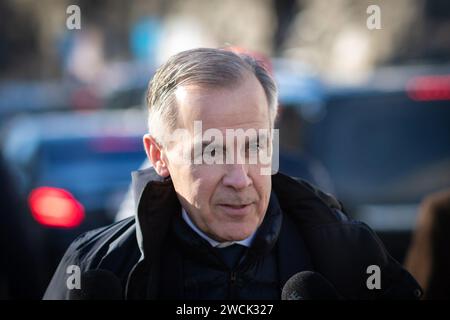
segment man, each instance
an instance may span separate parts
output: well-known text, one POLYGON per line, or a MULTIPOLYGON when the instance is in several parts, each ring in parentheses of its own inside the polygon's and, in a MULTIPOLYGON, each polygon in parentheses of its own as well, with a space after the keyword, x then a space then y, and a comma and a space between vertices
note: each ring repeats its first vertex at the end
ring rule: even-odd
POLYGON ((136 172, 133 176, 136 204, 136 217, 126 219, 108 227, 86 233, 74 241, 63 258, 45 294, 45 299, 66 299, 72 294, 67 285, 67 266, 78 266, 84 272, 94 269, 107 269, 119 278, 125 299, 280 299, 283 286, 295 273, 308 270, 319 273, 332 283, 342 297, 351 299, 396 298, 418 298, 420 289, 415 280, 390 257, 375 234, 364 224, 352 220, 344 214, 338 201, 304 182, 294 180, 280 173, 271 176, 266 166, 277 168, 272 161, 264 161, 262 154, 275 154, 271 141, 277 109, 277 90, 273 80, 266 70, 250 57, 218 49, 195 49, 177 54, 158 70, 150 84, 147 100, 149 108, 149 133, 144 136, 144 146, 152 168, 136 172), (368 285, 367 267, 374 265, 380 268, 381 283, 375 289, 368 285), (231 132, 258 132, 257 136, 227 135, 231 132))
POLYGON ((427 300, 446 300, 450 299, 450 278, 448 274, 450 263, 450 258, 448 254, 448 247, 450 243, 449 233, 450 229, 450 189, 444 189, 428 195, 423 199, 419 207, 418 217, 415 229, 413 233, 412 240, 406 256, 405 267, 417 280, 424 290, 423 298, 427 300))

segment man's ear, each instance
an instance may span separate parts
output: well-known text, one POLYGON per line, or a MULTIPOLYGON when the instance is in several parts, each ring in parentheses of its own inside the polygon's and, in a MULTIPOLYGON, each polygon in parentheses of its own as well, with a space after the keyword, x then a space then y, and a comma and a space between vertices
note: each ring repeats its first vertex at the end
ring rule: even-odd
POLYGON ((169 177, 170 173, 167 166, 167 162, 163 156, 163 152, 162 148, 155 139, 149 134, 144 134, 143 139, 144 147, 148 158, 153 167, 159 176, 164 177, 164 178, 169 177))

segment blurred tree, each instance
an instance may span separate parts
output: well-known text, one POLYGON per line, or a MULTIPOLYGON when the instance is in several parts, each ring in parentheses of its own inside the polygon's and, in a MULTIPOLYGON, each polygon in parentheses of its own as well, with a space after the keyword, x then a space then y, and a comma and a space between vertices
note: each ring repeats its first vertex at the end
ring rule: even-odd
POLYGON ((24 77, 33 76, 30 72, 34 68, 30 68, 39 58, 37 47, 37 35, 33 31, 35 27, 35 21, 34 16, 29 16, 26 11, 21 10, 10 1, 0 1, 0 78, 13 77, 24 77))
POLYGON ((272 2, 276 16, 276 28, 274 34, 273 47, 273 51, 276 56, 280 54, 284 43, 288 36, 295 18, 299 11, 299 5, 297 0, 274 0, 272 2))

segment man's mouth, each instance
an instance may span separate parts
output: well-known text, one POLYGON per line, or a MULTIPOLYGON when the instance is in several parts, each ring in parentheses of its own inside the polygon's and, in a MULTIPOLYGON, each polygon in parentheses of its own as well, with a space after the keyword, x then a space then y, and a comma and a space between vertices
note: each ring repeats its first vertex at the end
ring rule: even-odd
POLYGON ((230 207, 236 209, 244 208, 245 207, 251 204, 234 205, 236 204, 221 204, 224 206, 230 207))
POLYGON ((250 212, 250 208, 253 203, 239 204, 235 204, 226 203, 222 204, 217 205, 227 214, 234 216, 240 216, 248 214, 250 212))

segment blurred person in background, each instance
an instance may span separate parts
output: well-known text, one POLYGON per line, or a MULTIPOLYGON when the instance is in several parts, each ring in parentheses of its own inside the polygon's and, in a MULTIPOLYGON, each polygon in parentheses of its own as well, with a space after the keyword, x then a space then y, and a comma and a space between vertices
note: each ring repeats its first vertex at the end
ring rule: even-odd
POLYGON ((411 245, 409 249, 405 265, 406 267, 417 280, 424 290, 424 299, 450 299, 450 257, 449 253, 450 241, 450 188, 430 195, 425 198, 421 204, 416 228, 411 245))
POLYGON ((152 167, 133 173, 133 180, 136 215, 112 225, 83 234, 69 247, 47 289, 44 299, 71 299, 73 290, 84 290, 67 287, 67 267, 76 265, 84 272, 101 269, 114 274, 122 286, 120 297, 131 299, 280 299, 282 288, 294 274, 307 270, 318 272, 331 282, 342 297, 349 299, 417 299, 420 295, 420 287, 407 271, 389 255, 374 232, 366 225, 347 216, 337 200, 304 181, 293 179, 281 173, 266 175, 261 173, 262 164, 180 163, 180 151, 193 149, 190 139, 166 140, 175 128, 184 127, 193 138, 193 121, 202 121, 203 128, 238 129, 273 129, 278 102, 276 85, 267 70, 251 57, 217 49, 200 48, 182 52, 172 57, 157 72, 150 84, 147 101, 149 106, 149 134, 144 135, 144 146, 152 167), (381 285, 377 291, 367 287, 367 267, 375 264, 381 269, 381 285))

